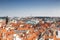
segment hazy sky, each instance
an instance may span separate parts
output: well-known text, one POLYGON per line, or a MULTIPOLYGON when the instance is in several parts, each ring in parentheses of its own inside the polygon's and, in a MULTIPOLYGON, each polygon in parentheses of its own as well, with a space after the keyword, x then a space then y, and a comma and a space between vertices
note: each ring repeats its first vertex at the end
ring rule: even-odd
POLYGON ((60 1, 58 0, 0 0, 0 16, 17 16, 21 17, 22 16, 32 16, 30 15, 35 16, 60 16, 60 1))

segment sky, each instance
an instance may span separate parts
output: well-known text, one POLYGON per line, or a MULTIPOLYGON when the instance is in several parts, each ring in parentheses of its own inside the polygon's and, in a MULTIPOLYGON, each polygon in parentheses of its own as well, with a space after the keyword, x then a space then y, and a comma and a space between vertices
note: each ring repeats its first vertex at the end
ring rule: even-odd
POLYGON ((8 16, 12 17, 16 16, 18 17, 22 17, 25 16, 23 17, 28 16, 60 16, 60 0, 0 0, 0 16, 8 16))

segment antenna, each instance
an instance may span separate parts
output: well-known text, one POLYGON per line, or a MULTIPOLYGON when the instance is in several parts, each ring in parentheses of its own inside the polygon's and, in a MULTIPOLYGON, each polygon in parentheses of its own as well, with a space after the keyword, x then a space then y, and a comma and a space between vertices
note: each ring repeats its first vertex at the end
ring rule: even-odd
POLYGON ((32 17, 32 14, 30 14, 30 17, 32 17))

